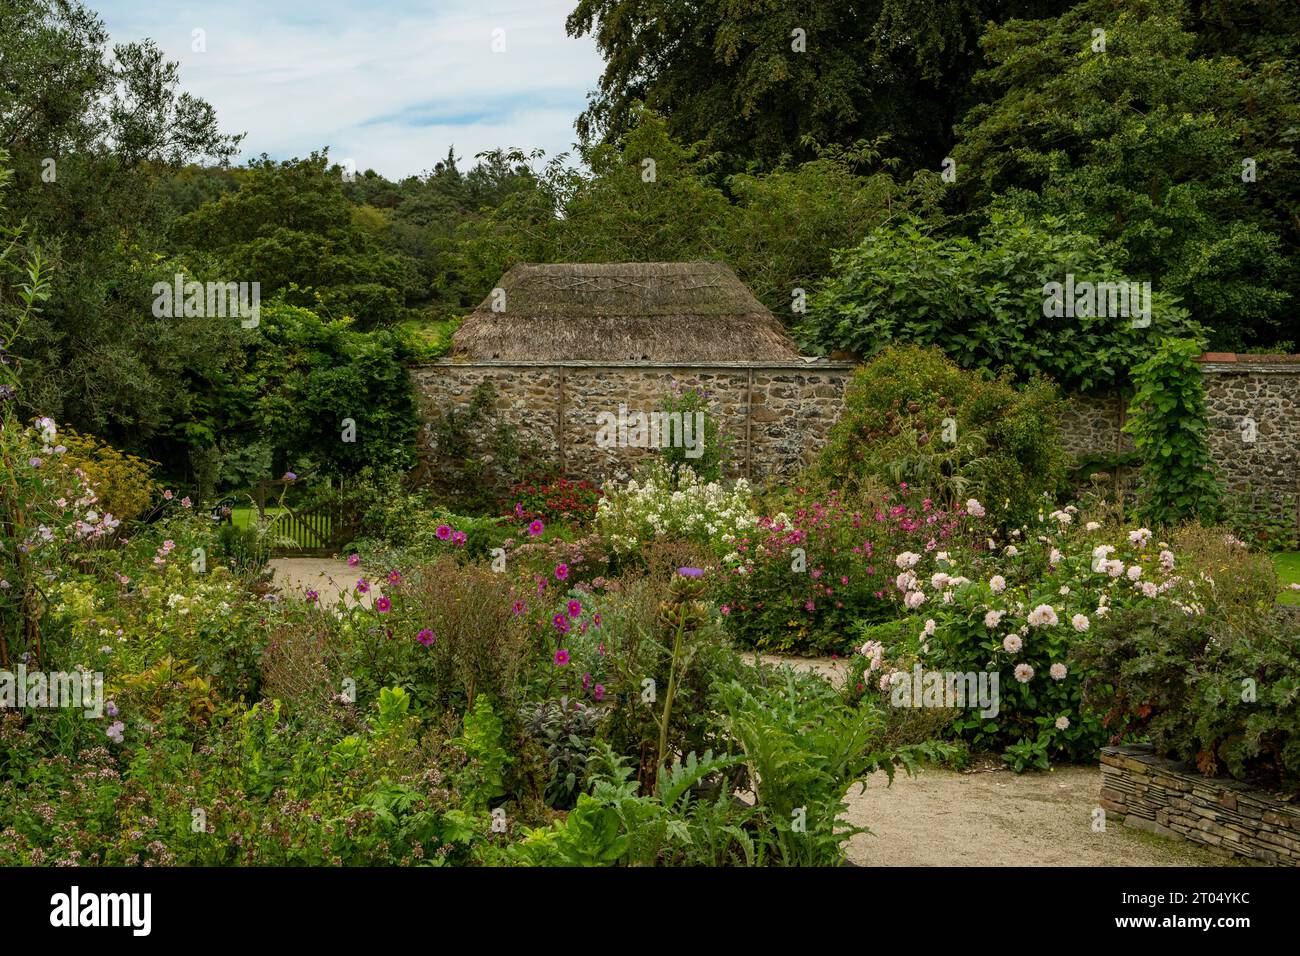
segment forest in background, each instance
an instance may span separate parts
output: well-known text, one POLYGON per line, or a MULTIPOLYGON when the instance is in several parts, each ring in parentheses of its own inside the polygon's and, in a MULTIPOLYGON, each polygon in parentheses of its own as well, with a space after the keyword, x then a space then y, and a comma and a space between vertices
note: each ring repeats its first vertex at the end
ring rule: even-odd
POLYGON ((1081 0, 876 0, 704 5, 684 1, 580 0, 568 21, 571 34, 595 36, 607 66, 576 125, 574 153, 554 157, 508 145, 474 157, 432 157, 429 170, 394 182, 368 170, 349 176, 327 152, 231 165, 245 146, 206 103, 185 93, 179 71, 150 40, 113 45, 96 13, 76 2, 0 0, 0 164, 12 174, 3 196, 5 227, 52 266, 50 294, 5 355, 23 370, 15 400, 26 418, 44 415, 160 464, 160 476, 206 495, 292 470, 346 475, 368 465, 411 465, 417 420, 405 366, 441 354, 455 325, 515 262, 715 259, 727 262, 811 352, 870 351, 888 340, 938 344, 967 367, 1041 369, 1072 389, 1120 385, 1161 335, 1190 335, 1216 351, 1295 350, 1295 300, 1300 291, 1300 15, 1287 0, 1081 0), (1149 281, 1155 291, 1151 328, 1070 318, 1043 321, 1041 286, 1069 273, 1099 281, 1149 281), (155 316, 153 286, 180 274, 197 281, 259 281, 263 305, 257 328, 210 316, 155 316), (369 440, 347 446, 336 439, 340 419, 351 416, 369 440))

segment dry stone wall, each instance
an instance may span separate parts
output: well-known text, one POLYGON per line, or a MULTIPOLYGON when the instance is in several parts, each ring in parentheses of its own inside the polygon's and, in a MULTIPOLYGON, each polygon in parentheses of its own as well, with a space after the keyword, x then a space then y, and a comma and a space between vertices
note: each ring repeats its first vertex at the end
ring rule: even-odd
MULTIPOLYGON (((732 472, 757 477, 791 477, 820 450, 841 409, 843 392, 854 365, 848 363, 749 364, 745 363, 682 364, 565 362, 513 363, 444 361, 414 368, 412 375, 429 423, 449 404, 469 402, 476 385, 488 381, 495 387, 498 412, 569 476, 596 479, 624 473, 647 451, 638 448, 597 446, 597 415, 627 405, 629 412, 655 410, 676 382, 693 384, 708 392, 722 413, 722 424, 730 442, 732 472)), ((1202 358, 1210 429, 1209 439, 1220 477, 1237 498, 1262 498, 1294 517, 1300 493, 1300 356, 1245 356, 1211 353, 1202 358)), ((1061 429, 1067 448, 1077 456, 1110 456, 1134 450, 1131 440, 1123 431, 1127 401, 1124 395, 1072 396, 1061 429)))
POLYGON ((741 476, 792 477, 818 453, 839 413, 852 363, 780 363, 659 364, 443 362, 413 368, 412 375, 425 417, 426 450, 436 467, 437 452, 432 424, 444 408, 470 402, 479 384, 492 383, 498 416, 513 426, 522 440, 536 444, 544 458, 571 477, 601 479, 629 473, 637 461, 651 451, 636 447, 602 447, 597 441, 601 413, 617 416, 622 405, 629 415, 657 410, 676 384, 699 387, 712 400, 728 445, 730 471, 741 476))
POLYGON ((1148 746, 1104 747, 1100 755, 1101 777, 1100 806, 1109 814, 1117 814, 1125 824, 1170 837, 1179 837, 1241 856, 1275 865, 1300 866, 1300 808, 1234 780, 1201 776, 1193 767, 1153 756, 1148 746))

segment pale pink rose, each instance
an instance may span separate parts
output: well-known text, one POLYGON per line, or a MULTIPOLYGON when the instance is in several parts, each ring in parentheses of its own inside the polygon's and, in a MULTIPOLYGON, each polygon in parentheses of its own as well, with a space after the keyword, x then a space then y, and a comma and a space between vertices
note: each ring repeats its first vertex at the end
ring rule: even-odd
POLYGON ((1070 720, 1065 716, 1061 716, 1056 719, 1055 724, 1056 729, 1064 731, 1070 727, 1070 720))
POLYGON ((905 595, 904 602, 909 609, 914 610, 920 607, 926 600, 926 595, 920 591, 910 591, 905 595))
POLYGON ((1000 593, 1004 591, 1006 587, 1006 581, 1004 577, 1000 575, 994 575, 989 582, 991 590, 995 593, 1000 593))
POLYGON ((990 629, 993 629, 1000 625, 1002 619, 1006 612, 1001 610, 991 610, 986 613, 984 620, 985 626, 990 629))
POLYGON ((979 518, 985 516, 986 512, 984 507, 977 499, 971 498, 966 501, 965 506, 967 513, 974 517, 979 518))
POLYGON ((1052 663, 1049 669, 1049 673, 1052 679, 1059 681, 1064 679, 1067 675, 1068 671, 1066 665, 1060 662, 1052 663))
POLYGON ((1023 640, 1016 634, 1009 634, 1004 637, 1002 644, 1005 651, 1012 654, 1018 653, 1023 648, 1023 640))
POLYGON ((1034 671, 1032 667, 1024 662, 1016 666, 1014 670, 1014 675, 1016 680, 1021 683, 1027 683, 1034 677, 1034 671))
POLYGON ((1071 620, 1071 624, 1076 631, 1082 633, 1088 631, 1090 627, 1090 622, 1087 616, 1081 613, 1076 613, 1071 620))
POLYGON ((1139 565, 1133 565, 1128 568, 1126 573, 1127 577, 1130 581, 1136 581, 1141 577, 1143 570, 1139 565))

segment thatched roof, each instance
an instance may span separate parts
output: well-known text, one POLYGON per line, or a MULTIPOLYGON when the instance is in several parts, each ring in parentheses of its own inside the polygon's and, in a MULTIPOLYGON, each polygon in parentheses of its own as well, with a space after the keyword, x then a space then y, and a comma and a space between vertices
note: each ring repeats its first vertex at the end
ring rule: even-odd
POLYGON ((662 263, 572 264, 519 264, 506 273, 497 285, 504 291, 504 309, 492 311, 501 296, 490 294, 453 335, 450 356, 473 360, 533 361, 564 360, 677 362, 714 361, 785 361, 799 357, 798 349, 771 312, 760 303, 727 265, 713 262, 670 262, 662 263))

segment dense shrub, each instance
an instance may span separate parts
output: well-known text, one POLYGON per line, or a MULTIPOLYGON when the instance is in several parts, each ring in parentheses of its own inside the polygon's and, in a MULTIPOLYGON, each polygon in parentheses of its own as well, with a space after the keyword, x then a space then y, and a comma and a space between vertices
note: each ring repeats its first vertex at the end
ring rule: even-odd
POLYGON ((1067 388, 1087 390, 1126 384, 1128 371, 1148 353, 1157 328, 1168 334, 1196 335, 1200 328, 1168 293, 1149 294, 1149 323, 1133 322, 1131 316, 1113 314, 1119 303, 1075 299, 1065 308, 1049 308, 1049 283, 1063 284, 1071 274, 1080 293, 1086 283, 1127 283, 1102 242, 1062 217, 1034 217, 995 204, 977 239, 943 234, 914 216, 875 227, 858 245, 837 255, 832 276, 812 299, 799 331, 807 346, 817 351, 848 350, 869 358, 898 342, 938 348, 963 367, 993 373, 1007 366, 1027 380, 1031 372, 1043 372, 1067 388))
POLYGON ((983 542, 983 523, 961 506, 949 512, 918 493, 903 488, 850 503, 833 490, 823 498, 801 490, 790 496, 785 510, 759 518, 754 529, 740 538, 723 560, 726 572, 715 590, 730 629, 742 645, 763 650, 808 653, 844 653, 852 626, 889 620, 903 613, 902 595, 894 585, 894 556, 903 551, 945 552, 983 542))
POLYGON ((156 463, 120 451, 92 436, 79 434, 71 428, 65 428, 60 435, 60 442, 66 449, 59 460, 66 466, 80 469, 95 489, 101 510, 110 513, 118 519, 128 521, 141 517, 152 505, 158 489, 151 475, 156 463))
POLYGON ((926 492, 949 508, 971 496, 985 503, 1004 525, 1019 524, 1036 514, 1045 496, 1056 493, 1065 473, 1066 457, 1059 440, 1057 418, 1062 406, 1056 387, 1035 376, 1024 388, 1015 388, 1008 377, 993 379, 960 368, 937 349, 893 345, 855 373, 845 393, 844 408, 821 455, 814 475, 849 493, 874 480, 894 485, 902 482, 926 492))
POLYGON ((1245 620, 1229 622, 1215 615, 1188 615, 1164 604, 1130 607, 1098 625, 1082 656, 1090 673, 1085 685, 1086 700, 1101 714, 1113 734, 1123 730, 1148 736, 1159 754, 1195 763, 1203 774, 1226 773, 1239 780, 1300 794, 1300 617, 1282 610, 1258 612, 1245 620))

